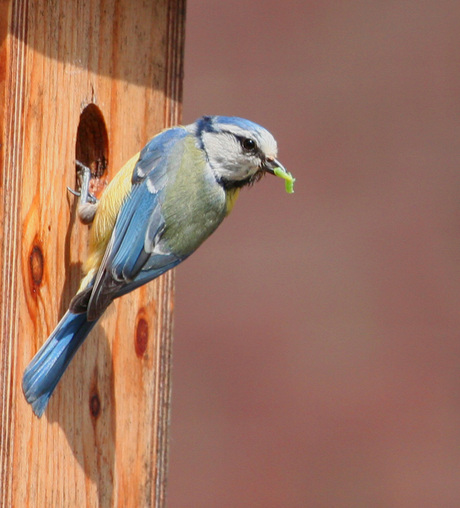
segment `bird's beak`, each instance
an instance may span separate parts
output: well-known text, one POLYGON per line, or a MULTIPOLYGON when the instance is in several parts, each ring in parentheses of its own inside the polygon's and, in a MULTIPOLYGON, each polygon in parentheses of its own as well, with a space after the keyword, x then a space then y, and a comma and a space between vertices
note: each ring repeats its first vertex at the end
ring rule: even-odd
POLYGON ((267 158, 264 164, 263 169, 268 172, 285 180, 285 186, 286 192, 290 194, 294 192, 294 185, 295 179, 284 167, 276 158, 267 158))
POLYGON ((265 171, 269 173, 274 175, 275 173, 275 169, 279 168, 282 172, 287 173, 287 171, 284 167, 277 159, 273 158, 267 159, 269 158, 267 158, 263 167, 265 171))

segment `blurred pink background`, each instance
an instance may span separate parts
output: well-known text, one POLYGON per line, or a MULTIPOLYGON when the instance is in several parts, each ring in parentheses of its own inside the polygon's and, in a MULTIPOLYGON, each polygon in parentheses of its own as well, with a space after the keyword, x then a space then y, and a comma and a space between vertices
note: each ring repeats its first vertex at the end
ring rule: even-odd
POLYGON ((168 506, 173 508, 280 507, 460 507, 460 5, 459 1, 409 0, 402 2, 326 1, 276 2, 189 0, 188 5, 183 120, 187 123, 206 113, 244 116, 267 127, 278 139, 280 160, 297 178, 294 195, 286 195, 282 181, 271 176, 242 194, 231 216, 207 243, 176 271, 176 298, 172 422, 168 506))

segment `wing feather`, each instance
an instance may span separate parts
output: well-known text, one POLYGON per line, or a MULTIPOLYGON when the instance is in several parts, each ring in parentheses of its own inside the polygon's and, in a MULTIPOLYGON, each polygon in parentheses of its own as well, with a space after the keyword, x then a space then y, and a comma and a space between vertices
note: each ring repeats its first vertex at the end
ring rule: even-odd
POLYGON ((94 281, 87 309, 88 320, 98 319, 113 299, 158 276, 165 271, 179 263, 182 259, 170 253, 154 252, 165 226, 162 210, 166 184, 175 178, 181 163, 184 146, 184 138, 189 134, 182 127, 163 132, 151 140, 141 152, 139 160, 133 170, 132 185, 131 191, 121 208, 110 240, 94 281), (148 273, 140 273, 147 267, 148 273))

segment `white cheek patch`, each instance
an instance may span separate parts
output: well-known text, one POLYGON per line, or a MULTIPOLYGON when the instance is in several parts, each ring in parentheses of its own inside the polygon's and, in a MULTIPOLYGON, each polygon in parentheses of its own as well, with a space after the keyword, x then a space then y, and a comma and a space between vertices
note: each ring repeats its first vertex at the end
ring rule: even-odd
POLYGON ((228 134, 224 133, 216 133, 211 132, 203 134, 203 142, 210 165, 219 177, 230 178, 235 177, 235 172, 240 170, 240 164, 239 160, 240 153, 240 149, 235 138, 228 134))

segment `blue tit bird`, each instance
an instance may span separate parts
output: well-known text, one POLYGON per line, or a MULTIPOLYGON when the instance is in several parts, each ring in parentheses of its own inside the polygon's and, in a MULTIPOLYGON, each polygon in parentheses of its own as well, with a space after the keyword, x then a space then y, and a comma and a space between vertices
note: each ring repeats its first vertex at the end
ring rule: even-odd
POLYGON ((261 126, 242 118, 219 116, 205 116, 190 125, 170 128, 157 135, 115 175, 98 202, 88 193, 89 169, 83 179, 81 197, 82 209, 86 222, 92 221, 89 239, 89 254, 84 266, 84 276, 78 291, 58 325, 27 367, 23 377, 23 389, 26 399, 38 417, 42 415, 55 388, 74 355, 98 320, 113 300, 160 276, 186 259, 211 235, 232 209, 240 189, 257 181, 267 172, 281 176, 290 175, 277 160, 277 145, 273 136, 261 126))

